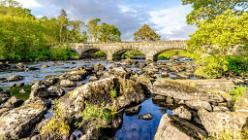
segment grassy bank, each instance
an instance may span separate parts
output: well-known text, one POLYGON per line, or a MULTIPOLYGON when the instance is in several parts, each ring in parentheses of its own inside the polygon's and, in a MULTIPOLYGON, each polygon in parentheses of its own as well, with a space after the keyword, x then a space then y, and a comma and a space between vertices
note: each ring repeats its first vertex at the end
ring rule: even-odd
POLYGON ((180 50, 170 50, 165 52, 164 52, 158 55, 158 60, 165 60, 169 59, 174 56, 188 57, 191 58, 192 57, 190 53, 186 51, 180 50))

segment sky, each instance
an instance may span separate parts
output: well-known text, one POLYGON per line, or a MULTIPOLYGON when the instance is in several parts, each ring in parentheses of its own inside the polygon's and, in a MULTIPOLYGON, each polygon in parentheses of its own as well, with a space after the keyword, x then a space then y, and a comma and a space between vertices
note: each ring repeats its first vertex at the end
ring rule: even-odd
POLYGON ((187 25, 186 20, 186 16, 191 10, 191 6, 186 6, 181 4, 181 0, 16 0, 21 3, 23 7, 31 9, 32 13, 37 17, 47 16, 48 17, 54 17, 58 16, 61 9, 65 9, 67 12, 70 19, 74 19, 81 20, 86 22, 93 18, 100 18, 104 22, 116 25, 121 31, 123 40, 131 41, 133 37, 133 33, 140 27, 144 24, 149 24, 156 32, 160 34, 163 40, 184 40, 189 38, 187 37, 197 29, 193 26, 187 25))

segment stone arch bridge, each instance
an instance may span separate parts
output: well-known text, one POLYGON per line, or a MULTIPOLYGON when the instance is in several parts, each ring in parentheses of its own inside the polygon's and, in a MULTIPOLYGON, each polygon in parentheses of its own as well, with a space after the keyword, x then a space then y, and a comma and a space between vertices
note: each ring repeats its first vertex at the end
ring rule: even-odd
POLYGON ((81 56, 88 51, 93 50, 100 50, 104 52, 106 54, 107 60, 111 61, 115 59, 115 56, 119 56, 127 51, 133 50, 137 50, 141 52, 145 55, 147 61, 148 60, 156 60, 156 56, 162 52, 169 50, 175 49, 186 50, 187 48, 186 42, 184 41, 163 41, 159 42, 130 42, 110 43, 72 43, 71 45, 71 49, 77 52, 81 56))

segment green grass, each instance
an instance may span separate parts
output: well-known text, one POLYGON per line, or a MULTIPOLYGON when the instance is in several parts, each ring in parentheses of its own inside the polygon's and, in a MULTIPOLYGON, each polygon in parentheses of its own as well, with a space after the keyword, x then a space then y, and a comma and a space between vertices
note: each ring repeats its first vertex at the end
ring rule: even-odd
POLYGON ((230 56, 227 58, 228 64, 228 69, 236 74, 240 75, 244 74, 248 74, 248 57, 240 56, 230 56))
POLYGON ((112 98, 116 98, 118 95, 116 89, 112 89, 110 94, 112 98))
POLYGON ((29 98, 31 90, 31 86, 30 85, 26 85, 22 87, 11 87, 7 89, 8 93, 9 91, 11 96, 15 96, 19 99, 21 99, 25 101, 26 100, 29 98), (21 91, 25 91, 23 93, 19 92, 21 91))
POLYGON ((99 106, 90 104, 86 104, 85 108, 82 113, 83 119, 86 120, 90 119, 91 118, 97 118, 101 117, 101 116, 103 113, 103 109, 99 106))
POLYGON ((186 51, 180 50, 168 50, 170 51, 166 51, 158 55, 158 60, 165 60, 169 59, 174 56, 178 56, 187 57, 191 58, 192 57, 190 53, 186 51))
POLYGON ((102 51, 98 51, 93 54, 93 58, 101 58, 106 57, 106 54, 102 51))
POLYGON ((237 101, 248 92, 248 88, 243 86, 239 86, 235 87, 232 91, 231 89, 230 94, 235 102, 236 101, 237 101))
POLYGON ((128 51, 123 54, 123 57, 124 59, 128 59, 139 58, 137 57, 141 58, 146 56, 142 53, 142 52, 134 50, 130 51, 128 51))

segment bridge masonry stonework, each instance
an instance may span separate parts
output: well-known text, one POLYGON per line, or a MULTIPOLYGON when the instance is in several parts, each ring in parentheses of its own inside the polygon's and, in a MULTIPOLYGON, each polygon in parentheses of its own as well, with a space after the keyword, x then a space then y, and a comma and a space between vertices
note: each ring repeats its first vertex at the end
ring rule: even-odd
POLYGON ((111 61, 115 58, 114 57, 122 54, 127 51, 132 50, 137 50, 141 52, 145 55, 147 61, 148 60, 152 60, 154 61, 156 56, 160 53, 165 51, 175 49, 186 50, 187 48, 186 42, 184 41, 163 41, 159 42, 131 42, 111 43, 73 43, 70 45, 72 50, 76 51, 78 54, 82 56, 85 52, 92 50, 100 50, 106 53, 107 59, 107 60, 111 61))

